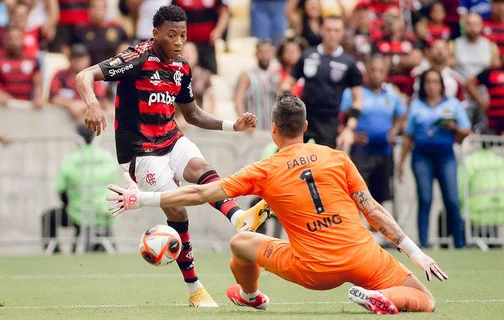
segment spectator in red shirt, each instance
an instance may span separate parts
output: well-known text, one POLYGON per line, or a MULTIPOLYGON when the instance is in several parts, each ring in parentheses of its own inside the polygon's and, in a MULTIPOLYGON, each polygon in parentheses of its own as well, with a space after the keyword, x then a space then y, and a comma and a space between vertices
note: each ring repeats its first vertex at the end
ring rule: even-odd
POLYGON ((227 4, 228 0, 173 0, 171 4, 179 6, 187 13, 187 40, 193 42, 197 45, 200 62, 201 67, 208 69, 215 75, 217 72, 217 65, 215 49, 215 44, 216 40, 221 39, 228 25, 230 17, 230 13, 227 4))
POLYGON ((56 30, 56 35, 54 41, 49 46, 49 50, 52 52, 62 52, 67 53, 69 49, 68 45, 70 44, 75 35, 76 28, 81 25, 85 25, 89 23, 89 11, 88 13, 89 0, 58 0, 60 15, 59 21, 56 30))
POLYGON ((446 25, 450 28, 451 39, 455 39, 461 35, 460 24, 460 17, 458 11, 460 0, 442 0, 441 3, 443 4, 446 14, 445 20, 444 21, 446 25))
POLYGON ((439 2, 434 2, 430 7, 429 13, 428 32, 425 39, 429 45, 435 40, 439 39, 448 40, 451 38, 451 32, 450 28, 446 25, 444 23, 446 16, 446 12, 443 5, 439 2))
MULTIPOLYGON (((297 64, 302 52, 301 47, 298 42, 293 39, 286 39, 281 42, 277 50, 277 59, 280 64, 280 68, 278 71, 280 74, 280 84, 287 80, 291 73, 293 68, 297 64)), ((303 87, 304 79, 299 79, 296 83, 291 89, 291 93, 300 98, 302 93, 303 87)))
POLYGON ((35 108, 42 108, 42 83, 38 61, 33 57, 23 55, 23 32, 20 28, 10 27, 6 32, 4 37, 5 45, 5 50, 0 51, 0 106, 5 106, 12 99, 32 101, 35 108))
POLYGON ((493 0, 491 3, 491 15, 490 19, 484 22, 483 35, 491 41, 495 42, 499 48, 500 54, 502 57, 504 54, 504 0, 493 0))
POLYGON ((373 12, 378 18, 382 16, 390 7, 399 7, 399 2, 396 0, 371 0, 370 3, 371 8, 373 12))
POLYGON ((343 44, 344 50, 355 57, 359 61, 358 66, 362 73, 365 69, 364 63, 370 55, 371 51, 371 41, 370 37, 371 33, 371 18, 372 14, 370 8, 372 7, 368 1, 360 1, 355 6, 350 19, 350 27, 346 28, 344 41, 343 44))
MULTIPOLYGON (((49 101, 53 104, 67 109, 72 117, 76 122, 81 122, 84 120, 84 116, 86 109, 86 104, 81 98, 76 87, 75 78, 76 74, 91 65, 91 59, 87 49, 83 44, 76 44, 71 47, 70 58, 70 68, 57 72, 52 80, 50 90, 50 96, 49 101)), ((107 105, 105 97, 105 89, 102 83, 98 82, 95 82, 95 91, 98 99, 103 109, 107 109, 107 105)))
MULTIPOLYGON (((29 6, 22 2, 18 2, 12 9, 9 21, 9 26, 17 28, 24 31, 23 40, 23 56, 37 57, 40 49, 40 44, 43 39, 42 29, 41 27, 27 28, 29 11, 29 6)), ((0 32, 0 38, 2 38, 3 32, 4 34, 7 28, 3 28, 0 32)))
POLYGON ((388 82, 394 84, 404 94, 409 97, 412 92, 413 80, 410 75, 412 69, 420 63, 422 58, 422 53, 421 49, 423 45, 413 36, 405 32, 406 25, 398 7, 390 7, 383 16, 384 20, 383 31, 381 35, 377 35, 373 43, 372 50, 372 54, 379 53, 386 57, 385 58, 389 72, 388 82))
POLYGON ((77 28, 75 36, 74 43, 82 43, 88 48, 91 58, 91 65, 96 64, 114 55, 118 46, 129 38, 123 28, 117 23, 106 20, 107 8, 106 0, 90 0, 89 5, 89 13, 90 23, 87 25, 81 26, 77 28))
MULTIPOLYGON (((484 70, 476 76, 471 78, 466 84, 466 89, 468 93, 481 109, 485 111, 488 119, 488 126, 495 134, 504 135, 504 66, 501 60, 501 66, 488 68, 484 70), (489 99, 486 98, 477 87, 480 85, 485 86, 488 92, 489 99)), ((502 55, 500 59, 504 60, 502 55)))
POLYGON ((181 54, 191 67, 192 75, 192 89, 196 102, 199 107, 203 107, 208 112, 213 115, 215 115, 216 99, 215 95, 211 87, 211 71, 200 66, 198 53, 196 45, 191 42, 185 43, 181 54), (205 96, 209 100, 202 100, 205 96))

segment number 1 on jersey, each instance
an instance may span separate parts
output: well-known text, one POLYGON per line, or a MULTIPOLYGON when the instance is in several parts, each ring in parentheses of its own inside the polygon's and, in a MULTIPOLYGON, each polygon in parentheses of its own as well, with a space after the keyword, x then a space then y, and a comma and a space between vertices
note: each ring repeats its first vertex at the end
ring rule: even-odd
POLYGON ((313 202, 317 213, 318 214, 325 212, 325 210, 313 177, 312 170, 308 169, 304 171, 300 174, 300 179, 305 181, 307 185, 313 202))

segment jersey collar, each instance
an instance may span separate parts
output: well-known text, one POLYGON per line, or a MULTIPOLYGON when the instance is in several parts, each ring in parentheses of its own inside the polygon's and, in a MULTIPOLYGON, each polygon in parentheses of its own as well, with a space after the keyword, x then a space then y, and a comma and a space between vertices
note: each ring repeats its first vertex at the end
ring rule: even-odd
MULTIPOLYGON (((343 54, 343 50, 342 46, 340 46, 330 55, 333 57, 338 57, 342 55, 343 54)), ((317 52, 321 55, 325 55, 324 52, 322 44, 319 44, 317 47, 317 52)))

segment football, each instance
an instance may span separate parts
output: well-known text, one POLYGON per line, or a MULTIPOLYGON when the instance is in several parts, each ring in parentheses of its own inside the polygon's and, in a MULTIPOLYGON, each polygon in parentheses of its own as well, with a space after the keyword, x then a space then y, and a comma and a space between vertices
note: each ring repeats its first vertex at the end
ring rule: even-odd
POLYGON ((150 228, 142 234, 139 246, 139 251, 144 260, 148 263, 154 266, 165 266, 177 259, 181 251, 182 245, 180 237, 176 230, 166 225, 157 225, 150 228))

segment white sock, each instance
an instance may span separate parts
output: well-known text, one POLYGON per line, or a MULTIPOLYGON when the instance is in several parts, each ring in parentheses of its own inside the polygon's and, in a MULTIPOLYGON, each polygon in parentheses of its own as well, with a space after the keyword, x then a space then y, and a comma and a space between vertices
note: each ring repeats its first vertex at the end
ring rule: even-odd
POLYGON ((253 293, 245 293, 241 288, 240 291, 240 296, 245 300, 250 302, 254 301, 257 296, 258 296, 259 292, 259 290, 257 290, 253 293))
POLYGON ((199 288, 203 288, 203 287, 202 283, 198 280, 196 282, 192 283, 187 283, 189 291, 192 292, 193 292, 199 289, 199 288))
POLYGON ((241 210, 236 211, 232 216, 230 220, 233 225, 236 225, 236 221, 241 214, 243 214, 244 210, 239 209, 241 210))

